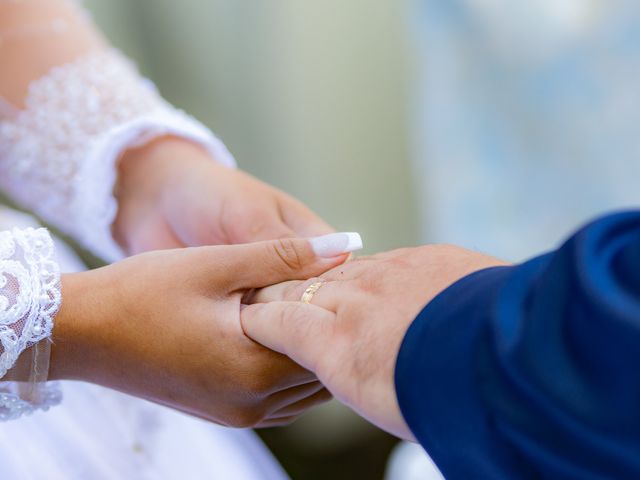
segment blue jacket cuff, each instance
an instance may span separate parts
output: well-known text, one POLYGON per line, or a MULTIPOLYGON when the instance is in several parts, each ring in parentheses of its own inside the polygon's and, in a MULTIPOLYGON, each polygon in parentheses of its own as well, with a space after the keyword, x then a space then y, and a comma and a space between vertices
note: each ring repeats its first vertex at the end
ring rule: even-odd
POLYGON ((497 293, 512 272, 513 267, 496 267, 476 272, 460 280, 441 293, 424 308, 407 331, 398 355, 395 374, 396 391, 402 414, 413 433, 447 478, 505 478, 505 469, 514 457, 504 457, 504 448, 491 434, 488 415, 484 409, 480 391, 482 359, 487 352, 479 351, 490 344, 488 337, 484 342, 481 337, 491 335, 487 327, 497 293), (499 472, 496 465, 497 457, 502 459, 499 472))

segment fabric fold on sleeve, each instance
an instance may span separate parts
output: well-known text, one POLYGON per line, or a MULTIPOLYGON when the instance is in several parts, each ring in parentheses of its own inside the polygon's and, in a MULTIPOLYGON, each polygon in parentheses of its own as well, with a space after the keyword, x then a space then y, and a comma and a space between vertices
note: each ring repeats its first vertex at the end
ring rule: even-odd
POLYGON ((396 368, 396 388, 401 410, 413 432, 447 478, 640 478, 640 414, 640 377, 637 373, 640 362, 640 211, 614 213, 596 220, 576 232, 558 249, 517 266, 487 269, 465 277, 444 291, 425 307, 408 330, 399 353, 396 368))

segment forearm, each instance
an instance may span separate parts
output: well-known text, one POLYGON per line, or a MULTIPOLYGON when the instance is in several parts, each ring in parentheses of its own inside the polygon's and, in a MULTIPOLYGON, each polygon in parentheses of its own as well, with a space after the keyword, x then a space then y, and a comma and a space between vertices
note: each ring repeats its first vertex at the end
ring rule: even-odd
MULTIPOLYGON (((123 257, 122 247, 113 241, 112 225, 120 208, 112 192, 118 179, 118 166, 123 155, 162 137, 180 137, 201 146, 212 159, 229 166, 234 164, 232 157, 221 142, 203 125, 163 100, 150 82, 140 77, 135 67, 118 52, 111 48, 81 10, 65 0, 40 1, 32 0, 24 2, 0 2, 0 20, 5 28, 0 44, 0 68, 5 73, 0 80, 0 97, 10 109, 0 109, 0 186, 16 203, 35 212, 47 222, 73 237, 96 255, 111 261, 123 257)), ((139 189, 145 189, 145 182, 140 182, 139 189)))
POLYGON ((640 213, 627 213, 606 217, 582 229, 558 250, 520 266, 483 271, 460 280, 430 303, 410 328, 399 356, 396 373, 398 396, 407 420, 417 437, 446 473, 453 477, 482 472, 487 479, 532 475, 572 478, 587 472, 613 477, 638 471, 640 467, 631 452, 640 435, 633 397, 640 390, 635 369, 639 360, 638 308, 640 213))
MULTIPOLYGON (((156 336, 153 331, 145 331, 134 326, 141 321, 140 314, 133 311, 130 302, 136 279, 122 274, 121 262, 112 265, 84 272, 61 275, 63 301, 56 317, 51 339, 52 343, 49 380, 77 380, 135 393, 136 381, 126 380, 130 371, 137 372, 145 367, 132 362, 125 368, 130 354, 152 344, 156 336)), ((141 312, 151 308, 139 296, 137 302, 143 303, 141 312)))
POLYGON ((16 106, 22 108, 26 99, 29 86, 34 80, 42 77, 55 67, 66 64, 93 50, 105 48, 106 43, 100 34, 86 19, 75 6, 64 0, 31 0, 22 2, 0 2, 0 39, 0 62, 4 73, 0 77, 0 95, 16 106))
POLYGON ((89 380, 88 372, 92 358, 92 346, 93 336, 98 334, 99 321, 98 316, 102 314, 107 314, 112 305, 104 299, 107 285, 95 285, 92 280, 95 275, 91 272, 83 272, 62 275, 62 296, 63 300, 55 321, 55 325, 51 339, 52 344, 49 376, 50 380, 89 380))

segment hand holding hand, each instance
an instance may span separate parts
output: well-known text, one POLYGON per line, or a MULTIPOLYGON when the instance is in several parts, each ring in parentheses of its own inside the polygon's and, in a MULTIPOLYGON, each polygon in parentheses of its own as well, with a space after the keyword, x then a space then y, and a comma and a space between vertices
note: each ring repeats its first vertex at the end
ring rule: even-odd
POLYGON ((178 138, 164 137, 144 147, 127 152, 120 165, 119 181, 116 193, 120 207, 114 227, 114 236, 129 254, 134 254, 152 250, 196 246, 247 243, 290 236, 309 237, 330 233, 334 230, 298 201, 286 194, 242 172, 218 164, 199 146, 178 138))
POLYGON ((350 249, 347 234, 336 234, 327 239, 311 241, 288 239, 244 245, 169 250, 143 254, 97 270, 63 276, 63 306, 57 317, 54 331, 50 377, 89 381, 157 402, 221 424, 235 426, 269 426, 287 423, 311 406, 327 400, 330 396, 312 373, 299 366, 286 357, 262 347, 245 336, 240 325, 241 300, 248 290, 292 278, 302 279, 319 274, 343 262, 347 256, 339 254, 350 249))
POLYGON ((503 264, 497 259, 452 246, 435 245, 393 251, 352 261, 311 280, 287 282, 257 291, 250 300, 255 303, 244 309, 241 315, 243 329, 248 336, 268 347, 284 354, 313 372, 335 397, 384 430, 406 439, 413 437, 400 412, 394 388, 395 361, 406 331, 420 310, 444 289, 474 271, 503 264), (299 301, 307 288, 319 281, 324 282, 313 296, 311 305, 299 301))

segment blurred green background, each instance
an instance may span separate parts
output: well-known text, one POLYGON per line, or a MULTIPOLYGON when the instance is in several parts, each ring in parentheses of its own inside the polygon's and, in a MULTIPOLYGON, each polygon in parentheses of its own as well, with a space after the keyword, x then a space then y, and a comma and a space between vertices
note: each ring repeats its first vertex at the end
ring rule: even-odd
MULTIPOLYGON (((288 0, 258 0, 247 2, 228 0, 109 0, 88 0, 84 2, 112 42, 136 60, 143 72, 153 80, 167 99, 209 125, 225 141, 243 169, 299 198, 339 229, 361 232, 368 253, 417 243, 419 227, 410 168, 409 118, 407 94, 412 65, 407 42, 403 2, 388 0, 325 0, 321 2, 300 2, 288 0)), ((382 479, 386 460, 396 441, 337 404, 332 403, 305 416, 291 427, 260 432, 293 479, 382 479)))
POLYGON ((390 0, 301 2, 282 0, 235 2, 231 0, 148 0, 104 2, 93 0, 85 2, 112 42, 134 58, 167 99, 208 124, 227 144, 242 168, 300 198, 337 227, 362 232, 368 252, 416 243, 418 227, 410 174, 407 84, 410 71, 403 3, 390 0))

